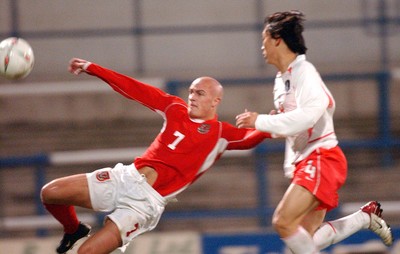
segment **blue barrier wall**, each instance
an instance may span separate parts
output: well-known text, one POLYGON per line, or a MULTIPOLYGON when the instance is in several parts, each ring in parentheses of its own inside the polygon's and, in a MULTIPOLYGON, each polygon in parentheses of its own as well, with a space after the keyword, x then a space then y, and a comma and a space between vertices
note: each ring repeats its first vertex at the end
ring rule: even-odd
MULTIPOLYGON (((254 233, 232 234, 207 234, 202 236, 203 254, 222 254, 229 253, 222 250, 230 248, 230 250, 238 249, 244 249, 249 248, 248 252, 243 251, 239 253, 261 254, 274 253, 283 253, 284 249, 284 246, 282 241, 276 233, 269 232, 271 233, 254 233)), ((362 230, 339 243, 329 247, 324 251, 330 251, 331 249, 339 244, 360 244, 370 240, 380 240, 378 236, 371 231, 367 230, 362 230)), ((393 234, 395 239, 399 239, 400 235, 400 228, 393 228, 393 234)))

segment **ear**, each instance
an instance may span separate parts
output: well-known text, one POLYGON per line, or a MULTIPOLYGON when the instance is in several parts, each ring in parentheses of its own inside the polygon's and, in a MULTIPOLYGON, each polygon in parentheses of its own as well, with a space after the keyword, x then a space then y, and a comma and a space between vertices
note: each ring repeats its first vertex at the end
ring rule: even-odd
POLYGON ((282 40, 282 38, 278 38, 276 39, 275 40, 275 46, 277 47, 281 44, 282 40))
POLYGON ((221 99, 222 98, 218 97, 214 99, 212 107, 213 106, 214 107, 218 106, 221 101, 221 99))

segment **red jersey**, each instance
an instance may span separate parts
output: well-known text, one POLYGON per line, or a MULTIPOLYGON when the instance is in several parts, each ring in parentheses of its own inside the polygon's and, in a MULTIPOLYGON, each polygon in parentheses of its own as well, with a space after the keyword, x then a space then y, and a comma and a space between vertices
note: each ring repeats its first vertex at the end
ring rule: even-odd
POLYGON ((171 95, 155 87, 148 85, 126 76, 92 63, 87 68, 88 73, 98 77, 109 84, 113 89, 128 98, 138 102, 161 115, 164 120, 163 128, 150 146, 141 157, 137 157, 134 161, 135 166, 139 169, 145 166, 153 167, 158 172, 158 178, 152 187, 163 196, 174 196, 181 192, 212 166, 225 150, 252 148, 270 136, 270 134, 252 129, 239 129, 229 123, 218 121, 217 117, 211 120, 191 119, 188 114, 188 107, 186 102, 179 97, 171 95))

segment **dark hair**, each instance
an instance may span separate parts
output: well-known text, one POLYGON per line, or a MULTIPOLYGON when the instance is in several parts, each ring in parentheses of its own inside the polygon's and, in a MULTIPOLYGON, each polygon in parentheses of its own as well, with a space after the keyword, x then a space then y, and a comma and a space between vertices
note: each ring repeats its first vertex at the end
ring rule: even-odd
POLYGON ((281 37, 292 52, 300 54, 305 54, 307 50, 304 39, 302 33, 304 29, 303 24, 304 19, 304 14, 296 10, 291 10, 293 11, 277 12, 265 18, 264 23, 265 31, 269 32, 272 38, 277 39, 281 37))

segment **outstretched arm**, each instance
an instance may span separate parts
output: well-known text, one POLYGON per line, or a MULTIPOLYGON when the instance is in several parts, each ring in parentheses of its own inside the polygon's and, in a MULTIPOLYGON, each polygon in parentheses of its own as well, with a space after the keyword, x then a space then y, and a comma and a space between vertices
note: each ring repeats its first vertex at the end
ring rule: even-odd
POLYGON ((263 132, 250 128, 237 128, 226 122, 222 122, 223 125, 222 138, 225 138, 228 142, 227 150, 239 150, 250 149, 255 147, 262 142, 265 138, 271 138, 271 135, 269 133, 263 132))
POLYGON ((115 91, 128 98, 136 101, 153 110, 159 110, 164 111, 165 108, 173 102, 178 102, 184 104, 186 103, 178 97, 170 95, 160 89, 142 82, 133 78, 114 71, 83 59, 76 58, 72 58, 69 63, 69 70, 72 74, 77 75, 83 72, 101 79, 112 87, 115 91))
MULTIPOLYGON (((255 123, 259 114, 256 112, 250 112, 246 110, 245 111, 245 112, 240 114, 236 116, 236 126, 239 128, 255 128, 255 123)), ((269 115, 273 115, 277 114, 277 111, 275 110, 271 110, 269 114, 269 115)))

